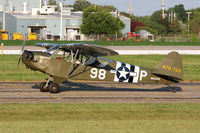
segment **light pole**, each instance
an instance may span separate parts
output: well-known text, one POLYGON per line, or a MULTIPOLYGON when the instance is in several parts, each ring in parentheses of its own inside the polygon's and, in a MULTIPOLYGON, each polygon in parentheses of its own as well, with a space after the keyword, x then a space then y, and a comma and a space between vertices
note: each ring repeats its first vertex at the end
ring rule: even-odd
POLYGON ((10 6, 10 13, 13 14, 13 0, 10 0, 10 4, 9 2, 10 6))
POLYGON ((130 3, 130 9, 128 9, 130 12, 130 17, 134 15, 134 13, 133 4, 131 0, 130 3))
POLYGON ((162 0, 162 19, 165 19, 165 11, 164 13, 165 4, 164 0, 162 0))
POLYGON ((60 40, 63 40, 63 28, 62 30, 63 26, 63 4, 60 0, 59 4, 61 12, 60 25, 60 40))
POLYGON ((3 30, 6 30, 6 24, 5 15, 5 11, 3 11, 3 30))
POLYGON ((190 15, 193 13, 191 12, 186 12, 188 16, 188 33, 189 31, 189 27, 190 15))
POLYGON ((130 13, 130 17, 133 16, 134 16, 134 9, 132 8, 128 9, 127 9, 130 13))

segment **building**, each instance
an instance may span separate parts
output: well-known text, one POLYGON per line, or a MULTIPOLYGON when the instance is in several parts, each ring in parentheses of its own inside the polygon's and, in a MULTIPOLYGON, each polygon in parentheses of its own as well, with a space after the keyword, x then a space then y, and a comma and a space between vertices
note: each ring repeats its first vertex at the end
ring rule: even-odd
POLYGON ((18 12, 23 11, 24 7, 23 4, 24 2, 28 4, 28 8, 27 9, 30 13, 32 10, 32 8, 41 8, 42 0, 0 0, 0 11, 11 11, 18 12))
MULTIPOLYGON (((51 34, 54 38, 59 39, 61 34, 62 36, 63 34, 63 38, 67 40, 88 40, 85 36, 80 33, 80 26, 82 23, 82 12, 71 12, 72 8, 63 8, 62 12, 63 12, 62 22, 61 19, 61 14, 55 11, 55 6, 51 6, 45 5, 41 8, 40 9, 41 3, 40 5, 41 0, 16 0, 17 1, 21 1, 17 4, 19 5, 12 6, 14 10, 1 10, 0 15, 0 21, 2 25, 1 24, 2 29, 3 27, 11 34, 15 32, 22 32, 24 35, 28 33, 34 32, 38 34, 51 34), (34 2, 39 3, 36 5, 31 3, 31 2, 36 3, 34 2)), ((130 19, 120 15, 113 12, 113 16, 114 16, 118 15, 120 18, 125 24, 126 25, 122 32, 125 34, 130 31, 130 19)), ((6 7, 6 0, 0 0, 0 5, 4 7, 6 7)), ((13 5, 14 5, 14 1, 13 0, 13 5)), ((7 0, 10 1, 12 0, 7 0)), ((1 8, 4 9, 6 8, 1 8)))

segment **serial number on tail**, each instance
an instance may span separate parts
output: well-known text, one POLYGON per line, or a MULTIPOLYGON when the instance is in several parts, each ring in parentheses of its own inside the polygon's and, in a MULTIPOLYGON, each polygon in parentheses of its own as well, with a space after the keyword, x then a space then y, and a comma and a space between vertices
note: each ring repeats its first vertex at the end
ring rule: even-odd
POLYGON ((162 68, 165 70, 169 71, 173 71, 177 73, 181 73, 183 71, 179 68, 173 67, 173 68, 167 65, 163 65, 162 68))

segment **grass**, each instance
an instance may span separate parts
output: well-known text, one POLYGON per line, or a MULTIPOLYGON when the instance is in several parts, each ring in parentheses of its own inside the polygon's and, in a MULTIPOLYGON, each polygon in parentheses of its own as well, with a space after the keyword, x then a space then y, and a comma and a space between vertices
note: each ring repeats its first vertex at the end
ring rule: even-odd
POLYGON ((3 55, 5 56, 0 56, 0 81, 32 81, 43 80, 47 78, 48 76, 40 72, 36 72, 29 70, 31 69, 26 69, 24 64, 22 63, 20 63, 19 67, 17 70, 17 65, 19 57, 18 55, 3 55))
POLYGON ((18 133, 30 133, 35 132, 40 133, 51 133, 49 132, 58 133, 98 133, 133 133, 131 132, 140 133, 183 133, 196 133, 200 132, 200 104, 193 104, 189 103, 179 104, 154 104, 150 103, 146 104, 73 104, 45 104, 39 104, 1 104, 0 109, 0 132, 5 133, 13 132, 18 133))
MULTIPOLYGON (((36 40, 38 41, 26 41, 26 46, 31 46, 35 44, 36 43, 59 43, 63 44, 70 43, 78 43, 83 42, 88 43, 92 43, 104 46, 200 46, 200 42, 152 42, 144 41, 140 42, 132 41, 79 41, 81 42, 77 41, 42 41, 36 40)), ((5 46, 21 46, 23 42, 22 40, 1 40, 0 43, 4 43, 5 46)))
MULTIPOLYGON (((31 69, 26 69, 24 65, 24 64, 21 63, 18 70, 17 68, 16 70, 17 63, 19 56, 15 55, 3 55, 5 56, 0 56, 0 81, 38 81, 43 80, 49 78, 47 77, 49 76, 42 73, 29 70, 31 69)), ((122 55, 118 56, 108 57, 111 59, 136 65, 148 68, 151 68, 159 62, 164 56, 165 55, 122 55)), ((183 62, 184 76, 184 80, 196 81, 200 81, 200 68, 199 70, 200 62, 200 56, 198 55, 183 55, 183 62)))

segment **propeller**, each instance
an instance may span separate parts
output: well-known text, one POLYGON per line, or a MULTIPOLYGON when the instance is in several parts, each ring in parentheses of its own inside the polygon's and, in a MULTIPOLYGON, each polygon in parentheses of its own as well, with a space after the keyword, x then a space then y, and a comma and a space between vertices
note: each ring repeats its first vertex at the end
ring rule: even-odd
POLYGON ((22 53, 24 52, 24 49, 26 41, 26 34, 24 38, 24 39, 20 53, 19 60, 18 58, 17 70, 18 68, 22 57, 22 53))

